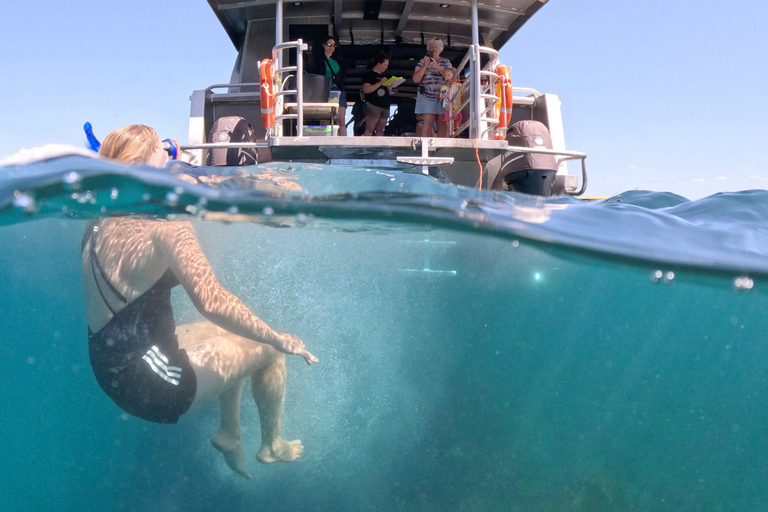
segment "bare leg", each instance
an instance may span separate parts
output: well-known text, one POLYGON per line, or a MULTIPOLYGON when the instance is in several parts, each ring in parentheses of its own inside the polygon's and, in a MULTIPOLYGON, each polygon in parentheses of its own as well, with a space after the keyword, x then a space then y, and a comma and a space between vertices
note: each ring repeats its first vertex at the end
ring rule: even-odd
POLYGON ((377 127, 378 120, 380 119, 380 116, 370 115, 372 116, 366 116, 365 120, 366 126, 363 136, 372 136, 374 133, 374 131, 377 127))
POLYGON ((422 131, 421 137, 435 137, 434 127, 436 115, 434 114, 423 114, 424 124, 422 131))
POLYGON ((386 126, 387 118, 379 117, 376 127, 376 136, 383 136, 384 134, 384 130, 386 126))
POLYGON ((340 107, 337 113, 338 135, 341 136, 347 136, 346 127, 346 107, 340 107))
POLYGON ((439 116, 437 119, 438 133, 438 137, 446 137, 446 138, 450 136, 449 131, 449 127, 448 122, 445 121, 444 116, 439 116))
POLYGON ((262 448, 258 453, 264 455, 262 462, 289 461, 297 459, 303 450, 300 441, 286 441, 280 437, 281 419, 286 377, 285 356, 269 346, 229 333, 208 321, 178 326, 176 331, 180 347, 186 349, 198 381, 197 391, 191 409, 195 408, 209 399, 219 395, 221 407, 221 422, 219 431, 211 439, 212 445, 223 454, 229 467, 246 478, 250 478, 245 462, 240 435, 240 403, 245 377, 252 375, 252 389, 260 414, 262 429, 262 448), (270 448, 264 451, 265 442, 270 448))
POLYGON ((258 408, 261 426, 262 440, 262 445, 256 456, 261 463, 269 463, 282 461, 287 462, 294 461, 300 457, 304 448, 299 440, 287 441, 281 437, 281 424, 286 384, 286 375, 285 356, 281 355, 270 365, 255 372, 251 378, 253 396, 258 408))
POLYGON ((212 446, 222 453, 228 466, 234 471, 248 479, 252 478, 247 468, 241 439, 240 422, 240 407, 243 388, 245 383, 245 379, 241 379, 230 388, 219 396, 221 411, 220 429, 211 438, 212 446))

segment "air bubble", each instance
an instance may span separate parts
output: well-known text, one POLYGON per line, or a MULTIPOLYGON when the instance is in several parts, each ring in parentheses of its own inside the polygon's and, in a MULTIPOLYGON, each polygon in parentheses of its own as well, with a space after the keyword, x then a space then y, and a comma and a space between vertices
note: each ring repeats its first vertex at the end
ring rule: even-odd
POLYGON ((515 240, 512 243, 512 247, 514 248, 518 248, 520 244, 519 241, 515 240))
POLYGON ((71 190, 78 190, 80 187, 80 183, 82 179, 81 175, 76 172, 72 171, 63 175, 62 180, 68 187, 71 190))
POLYGON ((118 198, 119 192, 118 188, 112 188, 110 194, 110 196, 111 200, 115 200, 118 198))
POLYGON ((274 209, 271 207, 264 207, 262 211, 262 214, 266 216, 272 216, 274 213, 274 209))
POLYGON ((747 276, 741 276, 734 279, 734 286, 737 291, 748 291, 752 289, 754 285, 754 281, 747 276))
POLYGON ((664 273, 660 270, 655 270, 651 275, 651 281, 655 283, 662 279, 664 273))
POLYGON ((675 277, 675 276, 674 272, 670 271, 669 271, 664 274, 664 276, 663 280, 665 284, 671 284, 675 277))
POLYGON ((237 215, 239 212, 239 210, 237 206, 231 206, 225 211, 230 215, 237 215))
POLYGON ((178 204, 179 196, 179 195, 173 192, 170 192, 165 196, 165 200, 168 205, 174 207, 178 204))
POLYGON ((13 205, 18 208, 22 208, 27 213, 33 213, 37 211, 36 201, 28 194, 15 191, 14 196, 13 205))

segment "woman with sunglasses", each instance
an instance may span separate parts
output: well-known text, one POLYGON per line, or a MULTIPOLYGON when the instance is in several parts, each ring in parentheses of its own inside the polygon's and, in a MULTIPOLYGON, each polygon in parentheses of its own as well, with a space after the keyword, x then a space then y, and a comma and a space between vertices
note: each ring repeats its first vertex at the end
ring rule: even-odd
POLYGON ((322 58, 315 59, 315 63, 311 70, 313 73, 328 76, 331 80, 331 91, 340 91, 339 104, 339 108, 337 114, 338 136, 346 136, 346 113, 347 101, 345 87, 346 74, 347 70, 345 60, 336 52, 338 45, 338 40, 333 36, 328 36, 322 44, 322 58))
MULTIPOLYGON (((210 441, 223 455, 230 469, 250 479, 240 436, 240 399, 246 377, 251 377, 252 392, 258 408, 262 433, 262 445, 255 457, 262 462, 293 461, 301 456, 303 449, 300 440, 288 441, 280 436, 286 375, 285 354, 301 355, 309 365, 317 361, 297 336, 275 331, 259 318, 239 299, 219 283, 199 244, 191 223, 187 220, 166 221, 138 216, 100 218, 88 226, 82 244, 82 275, 87 317, 90 361, 96 380, 104 392, 124 411, 140 418, 157 423, 177 423, 182 415, 215 397, 220 397, 221 425, 210 441), (171 300, 171 289, 180 284, 196 308, 206 320, 176 327, 171 300)), ((132 125, 113 131, 104 140, 98 154, 122 163, 160 165, 167 160, 161 141, 153 129, 143 125, 132 125)))

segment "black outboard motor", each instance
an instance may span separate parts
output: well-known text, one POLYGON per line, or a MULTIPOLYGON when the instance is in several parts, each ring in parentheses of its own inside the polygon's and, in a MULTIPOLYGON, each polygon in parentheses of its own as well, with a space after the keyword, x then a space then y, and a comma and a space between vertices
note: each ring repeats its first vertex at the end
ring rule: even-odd
MULTIPOLYGON (((531 153, 507 153, 501 158, 500 169, 492 184, 492 189, 501 190, 509 190, 548 197, 552 194, 552 188, 557 172, 557 161, 555 155, 531 153)), ((530 120, 523 120, 515 123, 508 129, 506 138, 510 146, 514 146, 544 149, 552 149, 552 141, 547 127, 541 122, 530 120)))
MULTIPOLYGON (((255 130, 244 118, 237 116, 224 116, 214 122, 209 135, 209 143, 256 142, 255 130)), ((259 154, 255 149, 247 148, 219 148, 210 150, 206 166, 239 166, 256 165, 259 161, 259 154)))

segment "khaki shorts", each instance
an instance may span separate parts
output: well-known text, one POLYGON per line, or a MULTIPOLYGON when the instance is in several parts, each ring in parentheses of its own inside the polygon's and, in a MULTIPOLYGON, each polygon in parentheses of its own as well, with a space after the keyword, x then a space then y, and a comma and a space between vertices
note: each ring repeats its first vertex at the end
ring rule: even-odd
POLYGON ((365 113, 366 117, 377 117, 387 119, 389 116, 389 109, 382 108, 371 104, 367 102, 365 106, 365 113))

